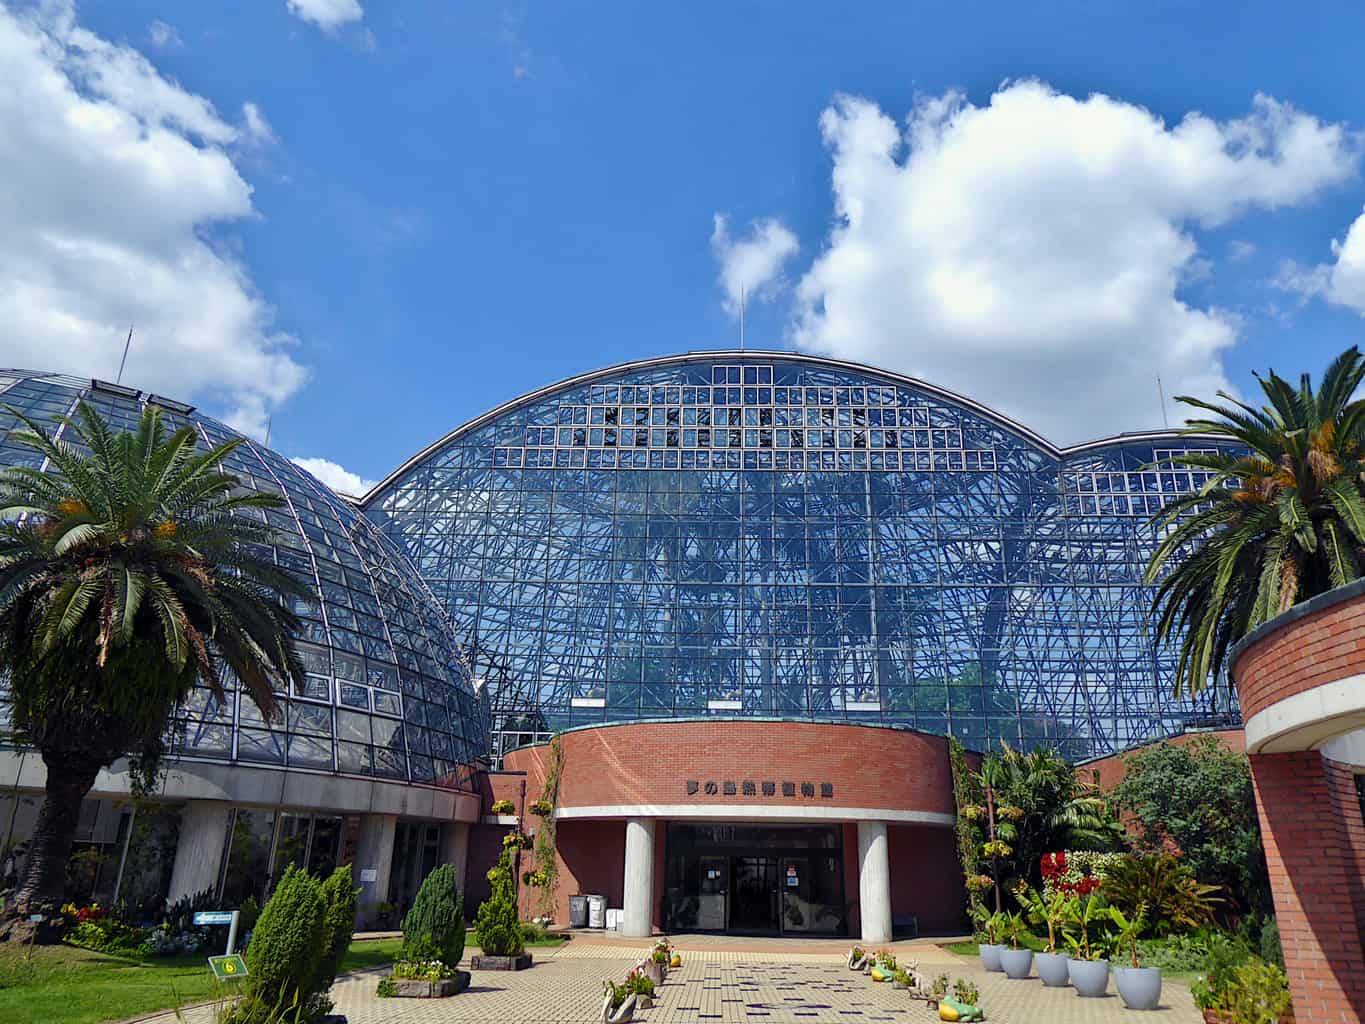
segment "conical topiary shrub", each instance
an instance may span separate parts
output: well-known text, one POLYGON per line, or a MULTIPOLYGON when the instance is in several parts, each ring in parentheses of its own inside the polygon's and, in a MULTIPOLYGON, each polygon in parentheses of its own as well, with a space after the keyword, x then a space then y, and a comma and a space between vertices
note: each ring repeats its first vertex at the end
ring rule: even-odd
POLYGON ((508 851, 504 850, 496 867, 489 871, 488 876, 491 886, 491 895, 479 908, 475 924, 476 939, 484 955, 498 957, 516 957, 524 952, 524 944, 513 885, 511 859, 508 851))
POLYGON ((463 956, 466 934, 462 896, 458 889, 456 873, 453 865, 446 864, 436 867, 423 881, 412 907, 402 922, 403 936, 402 960, 438 959, 449 967, 456 967, 463 956))

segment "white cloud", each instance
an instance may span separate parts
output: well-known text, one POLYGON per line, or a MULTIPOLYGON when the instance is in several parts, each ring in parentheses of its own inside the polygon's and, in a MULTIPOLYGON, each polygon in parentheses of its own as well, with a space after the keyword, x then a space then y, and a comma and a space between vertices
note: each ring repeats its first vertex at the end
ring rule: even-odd
POLYGON ((1228 246, 1228 255, 1230 260, 1239 262, 1249 259, 1257 253, 1258 247, 1252 242, 1245 240, 1232 240, 1228 246))
MULTIPOLYGON (((793 340, 803 348, 908 372, 978 398, 1063 443, 1161 423, 1154 378, 1161 375, 1167 392, 1206 395, 1227 384, 1221 354, 1238 336, 1237 320, 1223 309, 1193 305, 1177 292, 1202 269, 1195 230, 1229 222, 1250 207, 1273 208, 1300 203, 1354 173, 1356 140, 1344 130, 1259 94, 1246 117, 1221 123, 1194 112, 1172 127, 1142 108, 1098 94, 1080 101, 1032 81, 1004 83, 982 108, 953 93, 920 101, 902 128, 868 100, 842 95, 821 115, 821 129, 832 154, 836 223, 824 250, 800 282, 793 340)), ((1181 407, 1171 406, 1171 422, 1181 421, 1181 407)))
POLYGON ((251 144, 261 146, 273 144, 276 140, 273 130, 259 106, 253 102, 245 102, 242 109, 242 133, 243 139, 251 144))
POLYGON ((129 324, 136 326, 124 382, 205 405, 249 432, 260 433, 271 408, 301 387, 307 373, 288 353, 292 340, 272 326, 272 313, 243 265, 213 238, 216 230, 254 216, 249 187, 228 152, 242 137, 206 100, 163 76, 136 50, 106 41, 77 26, 71 6, 51 3, 19 13, 0 8, 0 59, 8 85, 0 93, 0 321, 5 324, 4 362, 89 376, 114 377, 129 324))
POLYGON ((359 0, 286 0, 288 11, 302 20, 314 24, 325 32, 335 32, 343 26, 362 19, 364 12, 359 0))
POLYGON ((749 301, 771 297, 781 287, 783 266, 800 249, 797 237, 778 220, 770 218, 751 223, 746 237, 731 238, 727 215, 716 213, 714 217, 711 247, 719 265, 718 279, 724 293, 723 306, 734 315, 738 314, 742 292, 749 301))
POLYGON ((292 461, 329 487, 343 494, 357 497, 361 496, 374 487, 377 481, 366 479, 325 458, 294 458, 292 461))
POLYGON ((1333 239, 1331 243, 1332 262, 1305 268, 1293 263, 1285 264, 1275 282, 1278 287, 1299 293, 1306 298, 1318 296, 1333 304, 1352 309, 1365 316, 1365 212, 1349 226, 1344 239, 1333 239))
POLYGON ((152 22, 148 29, 148 38, 154 47, 160 49, 177 49, 184 47, 184 42, 177 29, 172 25, 162 20, 158 19, 152 22))

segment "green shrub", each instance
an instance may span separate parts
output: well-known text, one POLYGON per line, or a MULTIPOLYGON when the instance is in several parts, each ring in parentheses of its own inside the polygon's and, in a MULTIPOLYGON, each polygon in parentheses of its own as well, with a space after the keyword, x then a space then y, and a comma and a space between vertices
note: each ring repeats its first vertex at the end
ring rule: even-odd
POLYGON ((454 866, 446 864, 435 868, 422 883, 411 909, 403 920, 403 958, 410 960, 436 959, 453 968, 458 965, 463 955, 466 937, 463 903, 454 866))
POLYGON ((397 986, 392 976, 386 976, 379 981, 377 986, 376 995, 381 998, 386 998, 395 996, 397 991, 397 986))
POLYGON ((299 989, 301 981, 307 985, 315 977, 321 953, 317 939, 320 932, 324 908, 320 883, 306 872, 290 864, 263 910, 247 953, 249 991, 270 1003, 299 989))
POLYGON ((353 885, 350 864, 336 869, 320 887, 320 896, 323 906, 319 960, 311 986, 313 993, 325 995, 334 981, 340 962, 348 950, 353 934, 356 917, 357 900, 360 890, 353 885))
POLYGON ((1190 868, 1168 853, 1122 855, 1108 865, 1101 886, 1102 893, 1110 902, 1128 916, 1134 915, 1140 905, 1146 907, 1144 935, 1158 938, 1199 928, 1211 923, 1216 903, 1220 903, 1217 887, 1199 883, 1190 868))
POLYGON ((349 945, 354 922, 357 892, 351 884, 350 866, 337 869, 324 884, 291 864, 260 914, 246 956, 249 972, 242 998, 227 1007, 220 1019, 224 1024, 273 1024, 277 1021, 313 1020, 331 1008, 326 994, 334 979, 336 967, 349 945))
POLYGON ((1291 1006, 1291 999, 1285 975, 1277 966, 1252 959, 1235 970, 1230 988, 1228 1006, 1238 1024, 1277 1024, 1281 1016, 1287 1013, 1291 1006))
POLYGON ((1274 917, 1270 917, 1265 922, 1262 929, 1259 942, 1259 950, 1261 959, 1283 970, 1285 965, 1277 921, 1274 917))
POLYGON ((504 849, 497 866, 487 873, 492 887, 490 896, 479 908, 476 920, 476 941, 486 956, 518 956, 524 951, 524 942, 513 888, 511 859, 508 851, 504 849))
POLYGON ((63 935, 63 941, 68 944, 98 952, 125 955, 137 954, 145 936, 145 932, 110 918, 78 923, 63 935))

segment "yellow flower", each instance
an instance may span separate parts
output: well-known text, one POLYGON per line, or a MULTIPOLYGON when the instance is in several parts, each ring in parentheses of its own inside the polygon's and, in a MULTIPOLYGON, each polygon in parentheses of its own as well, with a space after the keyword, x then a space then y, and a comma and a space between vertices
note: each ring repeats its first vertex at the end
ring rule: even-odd
POLYGON ((166 521, 156 526, 153 531, 156 536, 163 538, 174 536, 177 531, 177 524, 173 521, 166 521))

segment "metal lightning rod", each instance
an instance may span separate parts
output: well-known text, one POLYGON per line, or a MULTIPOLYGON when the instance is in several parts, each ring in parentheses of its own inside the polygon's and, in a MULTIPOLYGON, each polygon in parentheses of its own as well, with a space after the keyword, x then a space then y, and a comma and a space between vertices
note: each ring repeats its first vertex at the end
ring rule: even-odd
POLYGON ((1164 391, 1159 374, 1156 379, 1158 388, 1160 405, 1162 414, 1164 428, 1169 430, 1169 423, 1164 398, 1164 391))
POLYGON ((745 346, 745 306, 746 292, 744 286, 741 284, 740 321, 740 350, 743 351, 745 346))
POLYGON ((118 373, 115 383, 121 385, 121 381, 130 347, 133 334, 133 325, 130 326, 122 356, 118 373))

